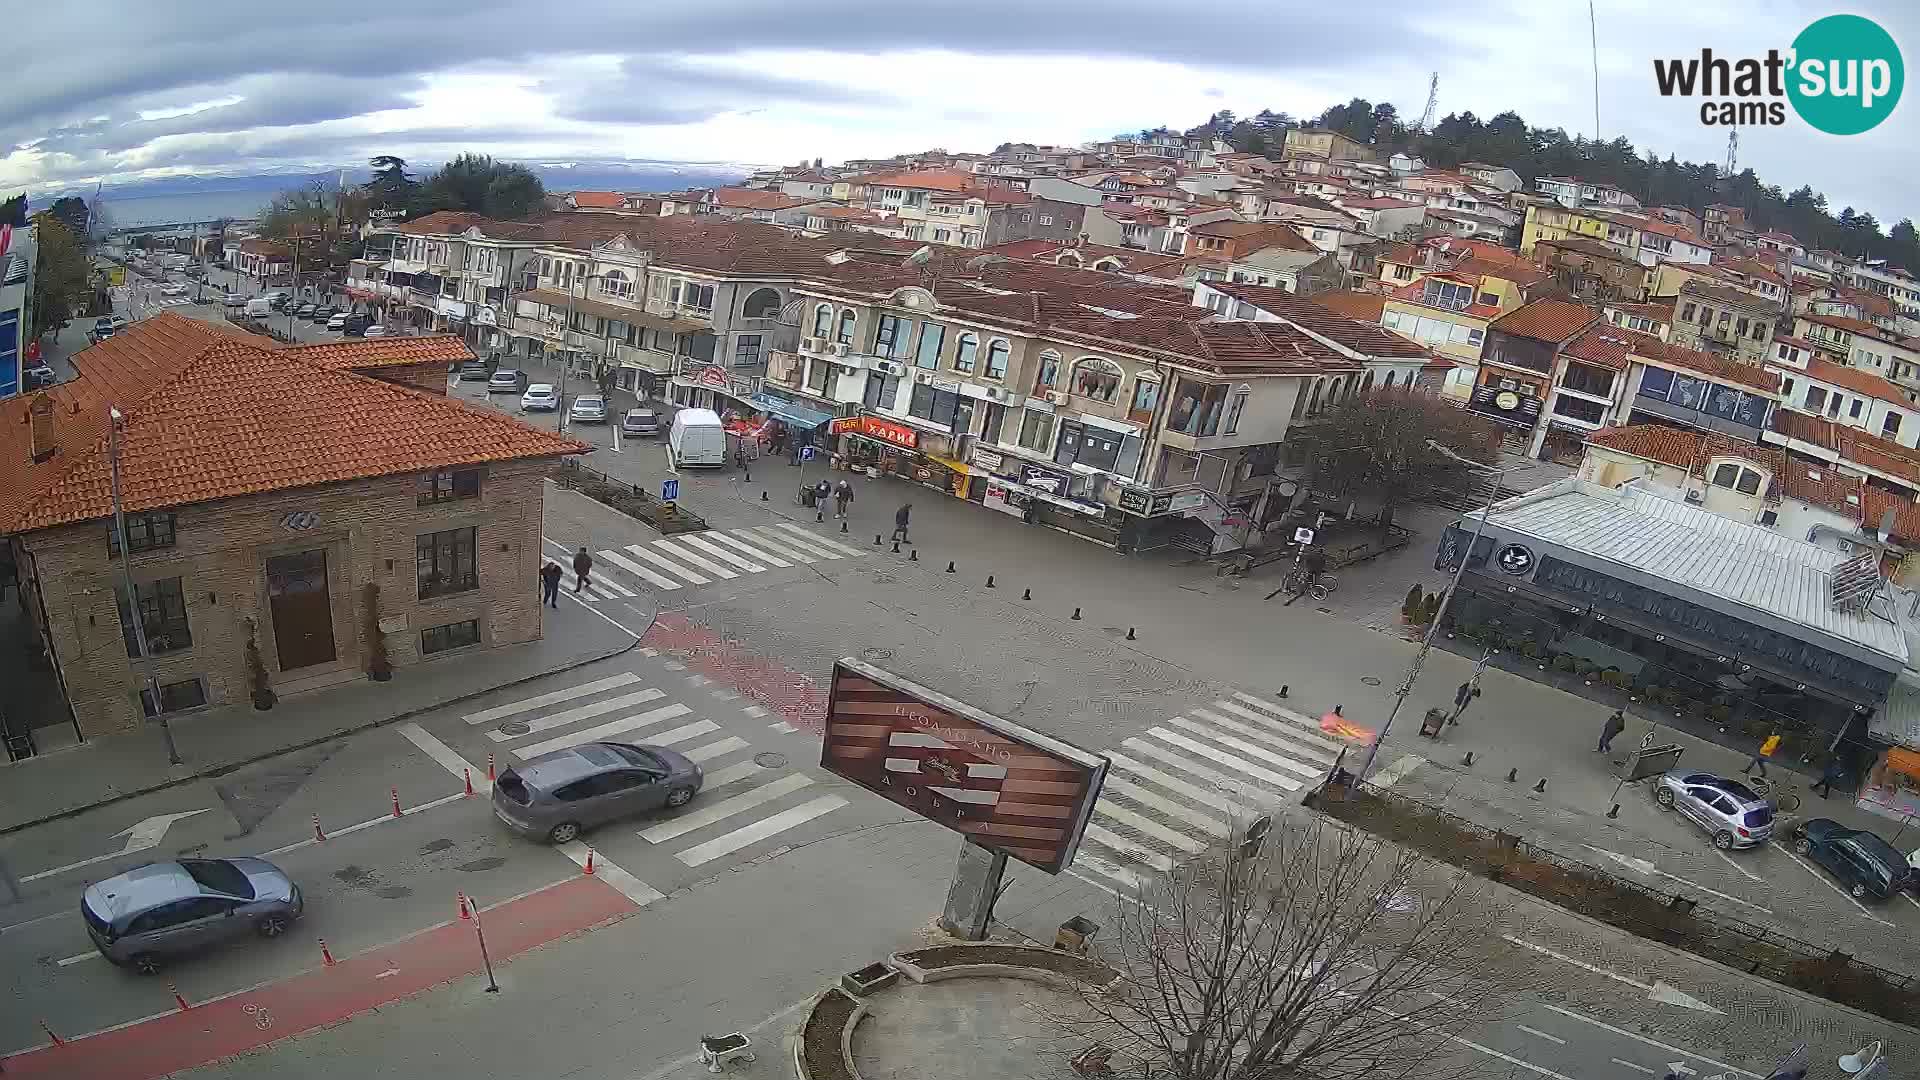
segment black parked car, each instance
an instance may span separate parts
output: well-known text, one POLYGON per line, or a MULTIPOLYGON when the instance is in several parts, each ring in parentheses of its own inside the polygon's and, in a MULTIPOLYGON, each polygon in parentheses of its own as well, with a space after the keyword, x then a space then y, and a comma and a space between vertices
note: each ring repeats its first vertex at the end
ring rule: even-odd
POLYGON ((1794 829, 1793 849, 1827 869, 1853 897, 1885 900, 1905 886, 1911 870, 1907 861, 1886 841, 1873 833, 1851 829, 1831 819, 1815 818, 1802 823, 1794 829))
POLYGON ((373 324, 371 317, 363 313, 356 313, 348 316, 340 331, 347 336, 362 336, 367 328, 373 324))

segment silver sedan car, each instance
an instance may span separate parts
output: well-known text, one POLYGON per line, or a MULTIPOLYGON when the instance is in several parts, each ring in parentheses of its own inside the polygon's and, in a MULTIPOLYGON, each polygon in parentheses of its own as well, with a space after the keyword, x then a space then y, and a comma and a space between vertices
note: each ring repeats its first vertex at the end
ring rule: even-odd
POLYGON ((147 975, 157 972, 166 958, 200 950, 250 933, 269 938, 282 936, 303 911, 303 898, 297 885, 275 865, 257 857, 224 859, 192 859, 147 864, 95 883, 83 893, 82 915, 93 944, 107 960, 147 975))
POLYGON ((1717 847, 1723 850, 1741 849, 1764 843, 1771 837, 1775 815, 1773 805, 1744 783, 1708 773, 1665 773, 1659 777, 1654 788, 1655 799, 1661 807, 1674 810, 1706 830, 1717 847))
POLYGON ((515 832, 561 845, 576 839, 585 828, 616 819, 688 804, 701 787, 705 777, 699 765, 675 751, 657 746, 596 742, 540 755, 499 775, 491 796, 496 817, 515 832))

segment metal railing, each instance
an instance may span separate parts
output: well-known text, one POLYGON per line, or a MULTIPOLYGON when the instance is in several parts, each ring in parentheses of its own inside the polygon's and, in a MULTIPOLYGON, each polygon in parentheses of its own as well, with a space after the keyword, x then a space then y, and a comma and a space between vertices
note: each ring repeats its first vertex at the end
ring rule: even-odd
POLYGON ((615 479, 583 465, 576 459, 565 459, 552 478, 562 487, 573 490, 648 524, 667 535, 707 530, 706 522, 677 503, 663 501, 639 486, 615 479))

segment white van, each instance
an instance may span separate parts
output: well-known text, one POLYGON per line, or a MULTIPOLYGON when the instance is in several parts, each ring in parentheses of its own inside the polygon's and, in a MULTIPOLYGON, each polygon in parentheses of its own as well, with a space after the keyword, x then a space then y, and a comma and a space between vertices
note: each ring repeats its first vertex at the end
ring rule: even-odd
POLYGON ((273 315, 272 299, 268 297, 258 297, 246 301, 245 314, 251 318, 265 318, 273 315))
POLYGON ((689 408, 678 410, 673 419, 667 444, 669 466, 674 468, 698 466, 707 467, 724 466, 726 454, 726 436, 720 420, 714 411, 707 409, 689 408))

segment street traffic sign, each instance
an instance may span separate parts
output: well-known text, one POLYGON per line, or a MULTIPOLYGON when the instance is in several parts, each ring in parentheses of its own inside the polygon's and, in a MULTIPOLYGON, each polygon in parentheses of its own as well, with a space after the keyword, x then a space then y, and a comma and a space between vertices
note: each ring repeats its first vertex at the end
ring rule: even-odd
POLYGON ((815 456, 815 447, 810 446, 803 446, 800 450, 800 456, 803 461, 810 460, 815 456))
POLYGON ((1299 527, 1295 530, 1293 538, 1295 543, 1305 545, 1312 545, 1315 535, 1313 528, 1299 527))
POLYGON ((671 502, 677 500, 679 488, 679 481, 676 477, 662 480, 661 489, 661 500, 671 502))

